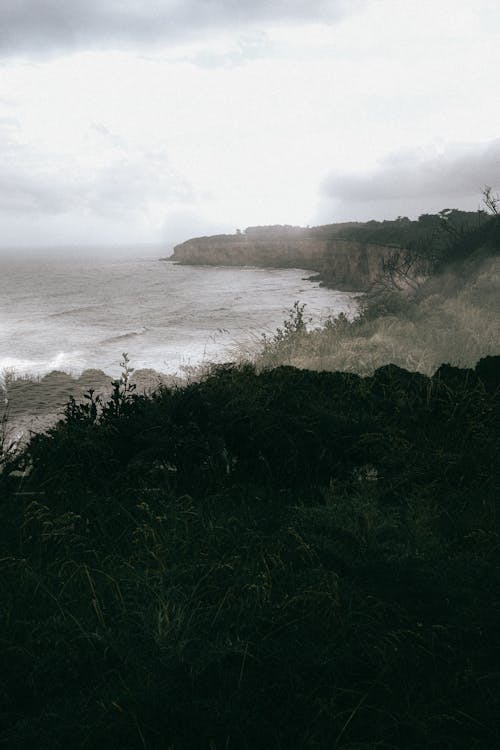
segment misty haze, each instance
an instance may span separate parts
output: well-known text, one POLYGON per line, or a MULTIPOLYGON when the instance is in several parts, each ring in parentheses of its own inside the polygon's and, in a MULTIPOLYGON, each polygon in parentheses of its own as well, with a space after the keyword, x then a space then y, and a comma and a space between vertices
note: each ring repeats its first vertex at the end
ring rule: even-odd
POLYGON ((497 0, 351 0, 238 2, 198 0, 2 0, 0 7, 0 565, 0 745, 15 749, 226 750, 425 750, 493 750, 500 735, 500 135, 500 101, 495 91, 500 10, 497 0))

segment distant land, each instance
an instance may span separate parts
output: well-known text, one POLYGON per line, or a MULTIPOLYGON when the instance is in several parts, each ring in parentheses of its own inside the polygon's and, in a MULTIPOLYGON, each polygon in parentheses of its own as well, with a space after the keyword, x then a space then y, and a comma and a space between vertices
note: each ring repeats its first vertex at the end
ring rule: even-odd
POLYGON ((446 209, 437 214, 424 214, 414 221, 406 217, 399 217, 392 221, 349 222, 309 227, 280 225, 249 227, 242 231, 238 230, 233 234, 224 234, 192 238, 175 246, 172 257, 163 259, 187 265, 210 265, 251 266, 281 268, 297 267, 315 272, 316 276, 324 285, 342 290, 365 291, 377 280, 384 262, 396 248, 411 248, 415 243, 434 242, 436 233, 442 232, 443 222, 453 225, 466 224, 482 220, 481 212, 465 212, 454 209, 446 209))
POLYGON ((242 232, 190 239, 176 246, 171 259, 181 264, 251 266, 281 268, 301 268, 315 272, 322 283, 339 289, 358 291, 366 289, 375 279, 380 270, 382 260, 391 252, 391 247, 344 238, 338 235, 343 227, 356 226, 339 224, 308 228, 285 226, 249 227, 242 232))

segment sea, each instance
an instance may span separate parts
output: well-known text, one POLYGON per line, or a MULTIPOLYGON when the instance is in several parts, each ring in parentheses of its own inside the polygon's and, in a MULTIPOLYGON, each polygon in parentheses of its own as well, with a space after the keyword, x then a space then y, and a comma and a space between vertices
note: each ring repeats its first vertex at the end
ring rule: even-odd
POLYGON ((358 305, 356 295, 321 287, 317 281, 306 280, 310 272, 300 269, 264 269, 245 267, 186 266, 159 259, 160 253, 143 254, 130 248, 122 253, 104 251, 93 255, 83 249, 66 254, 51 255, 38 252, 0 253, 0 378, 6 374, 40 376, 56 370, 77 376, 87 369, 95 368, 113 376, 119 374, 122 355, 125 351, 134 369, 151 368, 160 373, 173 374, 211 362, 231 361, 240 353, 258 346, 263 334, 272 335, 288 316, 294 302, 304 304, 310 327, 320 325, 327 317, 341 313, 354 314, 358 305))

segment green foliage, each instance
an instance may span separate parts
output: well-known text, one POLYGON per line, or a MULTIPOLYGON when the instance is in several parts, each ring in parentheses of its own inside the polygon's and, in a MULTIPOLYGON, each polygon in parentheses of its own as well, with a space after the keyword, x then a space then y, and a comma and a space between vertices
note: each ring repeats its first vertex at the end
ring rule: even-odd
POLYGON ((382 245, 421 251, 430 258, 447 254, 453 242, 452 238, 474 232, 489 224, 489 217, 484 211, 470 212, 461 211, 456 209, 445 209, 437 214, 424 214, 413 222, 406 217, 399 217, 395 220, 372 221, 347 227, 339 231, 338 236, 347 239, 382 245))
POLYGON ((386 261, 385 276, 361 299, 359 316, 350 322, 345 316, 328 320, 319 328, 293 326, 295 311, 290 312, 291 333, 279 329, 274 337, 267 337, 253 358, 258 369, 286 365, 311 369, 335 371, 340 370, 366 375, 388 362, 431 375, 444 360, 461 367, 470 367, 481 357, 496 354, 500 349, 500 257, 500 216, 491 216, 477 226, 464 229, 452 219, 441 219, 441 223, 451 222, 451 233, 440 229, 440 234, 450 238, 438 253, 432 246, 407 257, 398 250, 386 261))
MULTIPOLYGON (((417 238, 414 224, 402 216, 395 224, 370 228, 380 238, 380 230, 413 233, 414 249, 435 271, 411 296, 393 286, 367 298, 353 322, 342 314, 311 330, 303 304, 295 303, 289 317, 273 336, 264 336, 254 365, 212 367, 202 381, 139 396, 131 383, 132 369, 125 353, 120 374, 107 400, 90 388, 81 402, 70 396, 63 419, 48 432, 33 437, 22 453, 11 454, 4 437, 0 454, 0 745, 28 749, 123 747, 123 750, 419 749, 486 750, 496 746, 500 732, 500 357, 479 355, 498 353, 499 217, 481 218, 475 226, 463 226, 460 211, 420 217, 417 238)), ((405 272, 396 251, 390 273, 405 272)))
POLYGON ((280 357, 287 356, 293 356, 293 353, 300 350, 307 331, 307 323, 305 315, 305 304, 300 304, 297 300, 289 312, 289 317, 284 322, 282 328, 278 327, 273 335, 263 334, 261 339, 262 353, 263 357, 267 360, 271 360, 276 354, 280 357))
MULTIPOLYGON (((162 388, 150 397, 139 397, 128 388, 128 360, 110 401, 101 404, 91 392, 81 405, 71 401, 63 419, 46 435, 34 436, 24 455, 31 472, 23 481, 21 497, 10 486, 0 507, 2 526, 0 652, 2 662, 0 743, 14 748, 99 748, 195 750, 293 748, 439 748, 465 750, 494 747, 500 730, 499 513, 498 427, 500 415, 500 362, 491 356, 469 371, 443 365, 432 378, 387 365, 368 377, 344 373, 312 372, 285 367, 258 373, 251 365, 216 367, 204 381, 181 388, 162 388)), ((281 338, 304 336, 302 310, 297 307, 281 338)), ((332 330, 351 325, 342 319, 330 322, 332 330)))
POLYGON ((4 491, 7 491, 12 482, 12 475, 18 466, 18 456, 17 451, 18 445, 17 441, 10 428, 9 421, 9 406, 7 397, 5 394, 4 403, 0 409, 0 499, 4 491))

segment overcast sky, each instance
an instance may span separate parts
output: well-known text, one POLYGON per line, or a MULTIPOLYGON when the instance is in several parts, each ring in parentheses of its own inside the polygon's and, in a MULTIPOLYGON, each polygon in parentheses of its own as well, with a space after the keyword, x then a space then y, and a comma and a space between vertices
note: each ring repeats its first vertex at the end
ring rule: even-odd
POLYGON ((500 5, 496 0, 243 0, 0 0, 0 246, 167 242, 259 224, 309 224, 412 216, 449 207, 478 209, 484 184, 500 190, 500 95, 498 90, 500 5))

